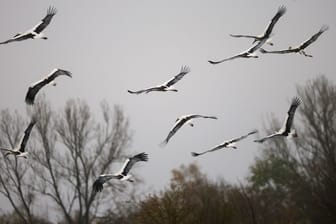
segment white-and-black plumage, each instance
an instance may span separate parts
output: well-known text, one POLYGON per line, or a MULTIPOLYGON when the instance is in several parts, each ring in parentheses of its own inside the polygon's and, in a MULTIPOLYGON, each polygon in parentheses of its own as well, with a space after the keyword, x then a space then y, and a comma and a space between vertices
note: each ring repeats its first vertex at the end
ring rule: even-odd
POLYGON ((285 137, 290 136, 297 137, 297 135, 294 129, 292 129, 293 120, 294 118, 295 112, 298 106, 300 105, 301 101, 298 97, 294 97, 292 100, 291 105, 287 113, 287 115, 284 123, 283 124, 282 128, 278 131, 272 134, 257 140, 253 140, 256 142, 262 143, 267 140, 271 138, 281 136, 285 137))
POLYGON ((298 53, 303 55, 307 57, 313 57, 313 56, 308 54, 303 50, 306 48, 311 44, 317 40, 321 34, 329 29, 329 28, 327 25, 323 25, 318 32, 311 37, 307 40, 298 46, 293 48, 294 47, 289 47, 288 49, 284 50, 268 51, 262 48, 261 47, 260 52, 266 54, 266 53, 273 54, 283 54, 294 53, 298 53))
POLYGON ((192 122, 191 124, 191 120, 197 118, 202 118, 217 119, 217 117, 213 116, 208 116, 193 114, 189 115, 185 115, 178 118, 175 123, 173 127, 170 131, 168 135, 164 141, 162 142, 162 146, 163 145, 167 144, 170 139, 183 125, 187 123, 188 124, 193 127, 194 126, 192 122))
MULTIPOLYGON (((275 25, 281 17, 285 14, 286 10, 286 7, 284 6, 280 6, 278 9, 277 13, 274 16, 268 25, 263 33, 263 34, 257 36, 251 35, 236 35, 230 34, 230 36, 234 37, 238 37, 238 38, 242 37, 247 38, 252 38, 254 39, 253 43, 257 41, 260 41, 264 39, 269 40, 270 36, 271 38, 272 31, 275 25)), ((268 44, 273 45, 273 43, 269 42, 268 43, 268 44)))
POLYGON ((240 137, 229 140, 222 143, 209 150, 200 153, 192 152, 191 151, 191 155, 195 157, 205 154, 209 152, 211 152, 224 148, 232 148, 236 149, 237 148, 235 143, 242 140, 246 138, 250 135, 254 134, 258 132, 257 130, 253 130, 247 134, 240 137))
POLYGON ((42 88, 46 85, 53 81, 56 78, 61 75, 65 75, 71 78, 72 77, 71 72, 65 70, 59 69, 55 69, 43 79, 35 83, 28 88, 28 91, 25 98, 25 102, 30 105, 34 104, 34 100, 36 95, 39 91, 42 88))
POLYGON ((53 17, 56 13, 57 11, 55 7, 50 6, 47 11, 47 15, 35 26, 30 30, 26 32, 21 34, 21 33, 16 34, 15 36, 10 39, 0 43, 1 44, 6 44, 11 42, 20 41, 28 39, 47 39, 47 38, 44 33, 41 32, 50 24, 50 23, 53 17))
POLYGON ((95 192, 102 191, 104 183, 111 179, 127 180, 128 181, 133 182, 132 178, 131 180, 131 175, 128 174, 134 164, 140 161, 148 161, 148 154, 147 154, 143 152, 132 157, 127 158, 124 164, 119 172, 114 174, 103 174, 98 177, 93 184, 93 191, 95 192))
POLYGON ((36 122, 37 121, 33 118, 26 129, 25 128, 24 134, 21 139, 17 147, 13 149, 1 148, 0 149, 8 152, 4 155, 7 156, 11 154, 16 155, 14 156, 20 157, 27 158, 28 152, 24 150, 26 146, 31 132, 36 122))
POLYGON ((264 45, 267 40, 266 39, 262 39, 262 40, 255 44, 255 45, 244 51, 243 52, 231 57, 218 61, 213 61, 209 60, 208 62, 212 64, 218 64, 227 61, 232 60, 238 58, 257 58, 259 57, 255 54, 253 53, 256 51, 263 45, 264 45))
POLYGON ((182 66, 182 67, 179 74, 178 74, 166 82, 160 85, 137 91, 134 91, 128 90, 129 93, 134 94, 148 93, 154 91, 164 91, 162 92, 168 91, 172 91, 177 92, 178 90, 171 87, 179 81, 187 74, 191 71, 190 70, 188 66, 182 66))

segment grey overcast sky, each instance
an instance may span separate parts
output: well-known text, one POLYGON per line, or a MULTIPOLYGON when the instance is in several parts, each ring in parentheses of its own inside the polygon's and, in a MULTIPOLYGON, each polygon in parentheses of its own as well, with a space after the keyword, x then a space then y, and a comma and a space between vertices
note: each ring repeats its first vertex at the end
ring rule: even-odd
POLYGON ((135 172, 145 178, 144 188, 148 190, 161 190, 170 181, 170 170, 196 161, 211 179, 223 178, 230 182, 241 180, 249 173, 248 168, 260 151, 260 146, 253 142, 255 135, 241 142, 238 150, 222 150, 196 158, 191 157, 190 151, 203 151, 228 139, 242 135, 255 128, 263 135, 263 123, 273 115, 281 121, 287 112, 290 100, 296 93, 296 84, 302 85, 319 74, 325 74, 329 79, 336 81, 334 60, 336 48, 335 10, 336 0, 291 0, 286 1, 270 0, 172 0, 168 1, 150 0, 101 0, 97 1, 39 0, 29 1, 1 0, 0 19, 0 40, 4 41, 17 33, 31 28, 44 17, 49 5, 54 5, 59 11, 45 31, 49 40, 30 40, 0 46, 1 73, 0 78, 0 109, 7 108, 25 113, 24 98, 29 85, 45 76, 55 67, 70 70, 73 74, 73 79, 59 78, 57 87, 47 87, 42 90, 54 108, 60 109, 69 98, 80 98, 86 100, 96 115, 100 112, 100 101, 105 100, 110 104, 121 104, 130 120, 130 125, 135 135, 129 152, 149 152, 150 162, 143 164, 135 172), (331 28, 306 50, 315 57, 309 58, 298 55, 262 55, 257 59, 239 59, 216 65, 208 64, 207 59, 215 60, 234 55, 250 47, 252 40, 232 38, 228 33, 245 34, 261 34, 281 4, 287 6, 287 12, 275 26, 273 40, 276 46, 264 48, 280 49, 299 44, 318 31, 324 23, 331 28), (126 89, 137 90, 164 82, 179 72, 181 65, 189 65, 192 71, 176 85, 179 93, 153 93, 145 95, 130 95, 126 89), (178 116, 192 113, 218 116, 218 120, 196 120, 194 128, 184 127, 174 136, 165 148, 160 148, 159 143, 163 141, 178 116))

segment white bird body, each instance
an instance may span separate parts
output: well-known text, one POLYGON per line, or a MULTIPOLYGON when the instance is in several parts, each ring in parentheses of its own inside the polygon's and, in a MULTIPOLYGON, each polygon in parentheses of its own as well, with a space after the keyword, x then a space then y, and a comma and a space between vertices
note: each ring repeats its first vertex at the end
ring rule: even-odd
POLYGON ((237 149, 236 143, 246 138, 250 135, 254 134, 258 132, 257 130, 253 130, 247 134, 227 141, 225 141, 222 143, 210 149, 203 152, 198 153, 194 152, 191 152, 191 155, 195 157, 211 152, 216 151, 223 148, 230 148, 237 149))
POLYGON ((199 118, 204 118, 217 119, 217 117, 213 116, 207 116, 195 114, 190 114, 188 115, 184 115, 176 119, 175 123, 173 127, 170 131, 168 135, 165 140, 161 143, 162 146, 168 143, 170 139, 184 124, 189 124, 192 128, 194 125, 191 121, 192 119, 199 118))
POLYGON ((179 74, 178 74, 169 80, 164 83, 160 85, 156 86, 141 90, 135 91, 127 90, 128 92, 132 94, 136 94, 147 93, 155 91, 167 92, 168 91, 177 92, 178 90, 172 86, 182 79, 185 75, 189 73, 190 71, 189 67, 185 66, 182 66, 182 67, 179 74))
POLYGON ((104 183, 112 179, 117 179, 121 181, 126 181, 133 182, 132 178, 131 180, 132 175, 128 174, 128 173, 135 163, 139 162, 140 161, 148 161, 148 154, 144 153, 141 153, 127 159, 126 160, 122 167, 120 171, 114 174, 102 174, 97 178, 93 184, 93 189, 95 192, 102 191, 104 183))
POLYGON ((291 105, 288 111, 284 122, 282 126, 279 130, 274 133, 260 139, 254 140, 254 142, 262 143, 267 140, 276 137, 297 137, 297 133, 296 132, 292 127, 294 117, 297 107, 301 104, 301 100, 297 97, 294 97, 292 100, 291 105))
POLYGON ((47 38, 45 34, 44 33, 40 33, 32 32, 34 36, 33 35, 33 39, 46 39, 47 38))
POLYGON ((44 33, 41 32, 48 26, 51 21, 53 17, 57 12, 57 10, 53 7, 50 6, 47 11, 47 15, 36 25, 31 29, 21 34, 22 33, 19 33, 15 35, 10 39, 0 43, 1 44, 6 44, 12 42, 25 40, 30 39, 44 39, 44 40, 48 39, 44 33))

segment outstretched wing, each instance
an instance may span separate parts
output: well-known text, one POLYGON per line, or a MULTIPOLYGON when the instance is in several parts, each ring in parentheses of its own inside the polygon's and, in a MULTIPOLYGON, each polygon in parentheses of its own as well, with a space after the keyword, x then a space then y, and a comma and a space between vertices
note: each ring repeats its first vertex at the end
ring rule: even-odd
POLYGON ((270 53, 273 54, 282 54, 295 53, 299 51, 299 49, 297 48, 288 49, 284 50, 268 51, 262 48, 260 48, 260 52, 264 54, 270 53))
POLYGON ((182 66, 179 74, 178 74, 171 79, 164 83, 163 85, 169 87, 173 85, 179 81, 187 74, 190 72, 190 68, 187 66, 182 66))
POLYGON ((209 63, 213 64, 217 64, 227 61, 235 59, 243 56, 243 54, 239 54, 228 58, 226 58, 222 60, 216 61, 208 60, 209 63))
POLYGON ((0 42, 0 44, 6 44, 11 42, 20 41, 21 41, 32 38, 33 36, 33 34, 29 32, 28 33, 22 34, 17 34, 13 37, 10 39, 3 42, 0 42))
POLYGON ((53 17, 57 12, 56 8, 52 6, 50 6, 47 11, 47 15, 42 19, 40 23, 36 25, 33 29, 33 31, 37 33, 41 33, 50 23, 53 17))
POLYGON ((162 143, 163 145, 167 144, 172 136, 187 122, 187 119, 178 119, 174 126, 173 127, 170 131, 168 135, 164 141, 162 143))
POLYGON ((256 39, 257 37, 258 36, 248 35, 242 35, 232 34, 228 34, 232 37, 241 38, 241 37, 248 38, 256 39))
POLYGON ((107 178, 107 175, 103 174, 104 175, 100 175, 94 182, 92 186, 93 188, 93 190, 96 194, 96 192, 101 192, 103 189, 103 184, 109 179, 111 178, 107 178))
POLYGON ((36 95, 39 91, 42 88, 46 85, 53 81, 55 78, 61 75, 65 75, 71 77, 72 77, 71 72, 65 70, 59 69, 54 69, 47 77, 42 80, 39 81, 29 87, 26 95, 25 102, 30 105, 34 103, 34 100, 36 95))
POLYGON ((123 176, 127 176, 128 173, 134 164, 140 161, 148 161, 148 154, 143 152, 127 159, 124 164, 120 172, 123 176))
POLYGON ((281 136, 279 133, 274 133, 272 134, 271 134, 267 136, 260 139, 254 140, 254 142, 263 143, 265 141, 274 137, 281 136))
POLYGON ((279 7, 277 12, 267 27, 263 35, 264 38, 269 38, 271 34, 275 24, 277 23, 280 18, 280 17, 284 15, 286 11, 286 7, 282 5, 282 6, 279 7))
POLYGON ((248 49, 239 54, 236 55, 219 61, 213 61, 209 60, 208 62, 212 64, 218 64, 227 61, 232 60, 237 58, 241 58, 258 57, 256 56, 252 56, 252 52, 253 53, 261 47, 267 40, 268 39, 262 39, 262 40, 258 42, 254 45, 248 49))
POLYGON ((250 135, 254 134, 258 132, 257 130, 254 130, 245 135, 241 136, 237 138, 232 139, 226 142, 229 144, 237 142, 242 140, 246 138, 250 135))
POLYGON ((228 145, 228 144, 229 143, 226 142, 222 143, 216 146, 215 147, 200 153, 192 152, 191 153, 192 156, 195 157, 211 152, 218 150, 228 145))
POLYGON ((35 125, 36 121, 34 118, 33 118, 26 129, 25 128, 24 134, 21 140, 19 147, 20 147, 19 150, 20 152, 24 152, 25 148, 31 132, 34 125, 35 125))
POLYGON ((13 150, 5 148, 0 148, 0 150, 1 150, 9 152, 13 152, 13 150))
POLYGON ((101 192, 103 188, 103 184, 109 180, 112 179, 121 179, 123 176, 119 174, 120 175, 110 174, 101 174, 94 182, 92 188, 93 186, 93 190, 96 194, 96 192, 101 192))
POLYGON ((193 115, 188 115, 187 118, 187 120, 198 118, 213 119, 219 119, 217 117, 213 116, 203 116, 205 115, 191 114, 193 115))
POLYGON ((240 38, 242 37, 247 38, 251 38, 256 40, 260 40, 264 38, 267 39, 269 38, 275 25, 281 16, 283 16, 286 11, 286 7, 284 6, 280 6, 278 9, 277 13, 274 16, 266 28, 262 36, 244 35, 240 35, 230 34, 230 36, 240 38))
POLYGON ((1 42, 0 43, 1 44, 6 44, 11 42, 18 41, 16 38, 14 38, 1 42))
POLYGON ((100 181, 102 180, 98 178, 100 177, 98 177, 93 184, 93 191, 96 192, 101 192, 103 189, 103 183, 105 182, 100 181))
POLYGON ((136 91, 126 90, 131 94, 135 94, 148 93, 154 91, 159 91, 163 89, 161 86, 157 86, 159 87, 153 87, 141 90, 136 91))
POLYGON ((304 49, 317 40, 321 34, 329 29, 330 28, 326 25, 323 25, 317 33, 315 34, 310 38, 300 45, 298 48, 303 50, 304 49))
POLYGON ((195 157, 198 156, 202 155, 206 153, 215 151, 228 146, 233 143, 237 142, 245 138, 246 138, 250 135, 254 134, 258 132, 257 130, 254 130, 250 132, 249 133, 238 138, 232 139, 233 140, 226 141, 218 145, 211 149, 200 153, 192 152, 191 155, 195 157))
POLYGON ((282 128, 280 130, 284 135, 288 135, 290 133, 294 117, 296 109, 300 105, 301 101, 298 97, 294 97, 292 100, 291 105, 287 113, 287 115, 284 123, 282 128))

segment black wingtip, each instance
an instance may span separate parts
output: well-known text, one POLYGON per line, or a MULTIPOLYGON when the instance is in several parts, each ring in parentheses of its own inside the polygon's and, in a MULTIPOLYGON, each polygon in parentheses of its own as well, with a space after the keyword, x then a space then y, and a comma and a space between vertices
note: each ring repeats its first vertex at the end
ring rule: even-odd
POLYGON ((207 61, 211 64, 218 64, 218 62, 213 61, 209 60, 207 61))
POLYGON ((135 157, 141 160, 142 161, 148 161, 148 154, 144 152, 143 152, 141 153, 140 153, 134 156, 135 157))
POLYGON ((320 28, 320 32, 324 32, 328 30, 329 28, 329 26, 328 25, 324 25, 320 28))
POLYGON ((261 48, 260 47, 259 51, 264 54, 267 53, 268 53, 265 49, 261 48))
POLYGON ((191 155, 194 157, 196 157, 200 155, 200 154, 195 152, 191 152, 191 155))
POLYGON ((258 133, 258 131, 259 130, 256 129, 252 130, 252 131, 248 133, 250 135, 258 133))
POLYGON ((97 180, 93 183, 93 190, 95 193, 100 192, 103 190, 103 184, 101 183, 97 180))
POLYGON ((292 103, 290 103, 294 106, 297 106, 301 104, 301 99, 299 97, 295 97, 292 99, 292 103))
POLYGON ((263 143, 263 140, 257 139, 258 140, 254 140, 254 142, 259 143, 263 143))
POLYGON ((25 98, 25 102, 27 105, 31 105, 30 106, 34 104, 34 99, 30 98, 31 97, 27 97, 25 98))
POLYGON ((283 13, 284 15, 287 9, 286 6, 282 5, 278 8, 278 12, 282 17, 283 13))
POLYGON ((181 67, 180 73, 186 74, 190 72, 191 71, 189 66, 184 65, 184 66, 181 67))
POLYGON ((57 9, 53 6, 49 6, 47 11, 47 15, 52 15, 52 16, 56 14, 57 13, 57 9))

